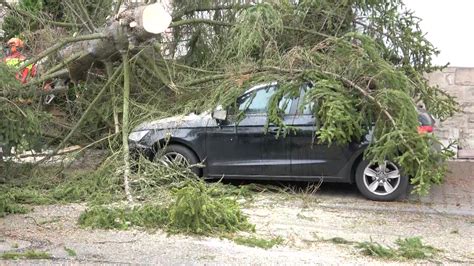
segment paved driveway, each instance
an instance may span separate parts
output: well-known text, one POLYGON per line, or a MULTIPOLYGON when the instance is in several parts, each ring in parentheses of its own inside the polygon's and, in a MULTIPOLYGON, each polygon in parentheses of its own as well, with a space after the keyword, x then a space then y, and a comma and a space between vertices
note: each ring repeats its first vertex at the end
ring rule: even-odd
POLYGON ((422 197, 412 195, 408 198, 414 202, 418 201, 426 205, 430 205, 434 208, 452 213, 465 214, 474 216, 474 161, 454 161, 449 163, 449 172, 443 185, 433 187, 429 195, 422 197))

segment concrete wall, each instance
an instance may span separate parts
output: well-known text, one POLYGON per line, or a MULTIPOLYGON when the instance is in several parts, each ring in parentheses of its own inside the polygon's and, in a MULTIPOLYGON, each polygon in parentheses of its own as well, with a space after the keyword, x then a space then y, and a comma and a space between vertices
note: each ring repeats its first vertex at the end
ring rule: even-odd
POLYGON ((441 139, 446 143, 452 140, 458 140, 457 155, 458 158, 474 158, 474 68, 453 68, 451 67, 439 72, 432 73, 427 76, 431 85, 437 85, 449 94, 455 97, 460 104, 461 112, 457 114, 453 117, 443 122, 439 122, 436 128, 436 132, 441 139))

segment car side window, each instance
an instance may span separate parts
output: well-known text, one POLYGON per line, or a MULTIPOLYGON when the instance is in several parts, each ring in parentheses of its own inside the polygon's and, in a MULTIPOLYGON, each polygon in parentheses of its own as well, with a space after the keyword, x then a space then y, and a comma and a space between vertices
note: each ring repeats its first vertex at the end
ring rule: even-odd
POLYGON ((300 100, 298 108, 298 113, 304 115, 314 115, 315 102, 308 102, 303 99, 305 99, 305 95, 308 90, 313 87, 312 84, 308 83, 308 84, 303 85, 301 89, 302 91, 300 100))
POLYGON ((238 108, 239 111, 243 111, 247 114, 253 114, 266 113, 269 105, 269 101, 275 92, 276 89, 275 86, 268 87, 256 90, 249 93, 240 98, 240 102, 238 108))
POLYGON ((307 103, 303 106, 303 110, 302 114, 305 115, 313 115, 314 113, 314 102, 309 102, 311 103, 307 103))
MULTIPOLYGON (((264 88, 256 90, 242 96, 237 103, 238 109, 240 112, 244 112, 246 114, 266 114, 268 110, 270 101, 273 96, 277 90, 277 86, 269 86, 264 88)), ((292 103, 294 99, 286 96, 280 100, 279 104, 279 108, 283 110, 285 114, 290 114, 292 103)))
POLYGON ((280 100, 279 104, 279 108, 284 111, 285 116, 286 115, 290 114, 292 104, 295 99, 296 98, 292 98, 286 95, 280 100))

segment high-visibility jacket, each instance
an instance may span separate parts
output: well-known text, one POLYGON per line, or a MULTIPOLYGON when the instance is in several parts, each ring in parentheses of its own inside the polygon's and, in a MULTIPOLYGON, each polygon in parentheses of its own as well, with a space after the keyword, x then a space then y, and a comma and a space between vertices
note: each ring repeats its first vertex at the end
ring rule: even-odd
MULTIPOLYGON (((9 66, 13 68, 19 68, 21 65, 26 59, 27 58, 20 53, 18 51, 11 54, 4 59, 5 63, 9 66)), ((26 67, 25 67, 21 72, 16 74, 16 78, 22 83, 26 83, 29 77, 34 77, 36 74, 36 66, 34 65, 30 65, 26 67)))

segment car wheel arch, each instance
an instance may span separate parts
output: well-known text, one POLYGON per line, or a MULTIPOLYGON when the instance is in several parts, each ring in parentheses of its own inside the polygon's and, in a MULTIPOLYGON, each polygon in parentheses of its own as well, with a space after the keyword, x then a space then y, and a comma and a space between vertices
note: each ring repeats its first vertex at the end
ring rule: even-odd
POLYGON ((365 149, 363 150, 361 150, 358 154, 354 156, 355 158, 353 162, 351 167, 350 178, 350 182, 351 184, 355 183, 356 173, 357 169, 359 165, 363 160, 364 154, 365 149))

